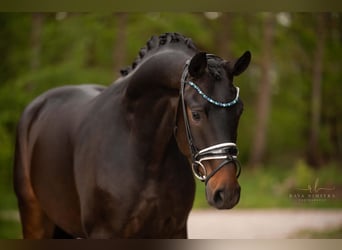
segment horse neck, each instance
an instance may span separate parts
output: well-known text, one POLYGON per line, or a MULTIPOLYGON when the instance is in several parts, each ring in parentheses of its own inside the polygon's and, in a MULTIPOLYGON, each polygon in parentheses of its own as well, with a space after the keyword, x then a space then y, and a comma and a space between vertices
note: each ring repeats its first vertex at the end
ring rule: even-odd
POLYGON ((125 109, 129 118, 129 128, 136 139, 136 144, 139 148, 139 152, 147 159, 153 159, 153 161, 159 161, 155 158, 163 155, 173 135, 173 130, 175 125, 178 105, 179 101, 179 93, 181 77, 186 60, 190 58, 191 54, 168 50, 164 50, 163 52, 150 56, 135 69, 131 74, 127 76, 127 87, 124 100, 125 109))
POLYGON ((134 95, 145 94, 147 90, 152 91, 157 88, 163 88, 167 90, 179 90, 180 86, 181 75, 184 69, 185 64, 188 59, 193 56, 195 52, 190 50, 178 50, 165 48, 155 53, 150 55, 146 55, 142 61, 137 65, 133 72, 132 72, 127 76, 129 79, 127 95, 133 94, 134 95))

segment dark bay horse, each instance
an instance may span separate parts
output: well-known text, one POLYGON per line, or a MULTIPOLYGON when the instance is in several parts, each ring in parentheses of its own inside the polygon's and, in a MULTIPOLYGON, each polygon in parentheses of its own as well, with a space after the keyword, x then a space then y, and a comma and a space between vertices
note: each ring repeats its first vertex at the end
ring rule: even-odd
POLYGON ((176 33, 168 33, 152 37, 140 51, 138 57, 130 67, 121 71, 122 76, 112 86, 85 85, 61 87, 50 90, 38 97, 25 109, 18 124, 14 172, 14 184, 19 206, 24 238, 187 238, 187 219, 193 204, 195 188, 194 176, 205 182, 207 200, 213 206, 220 209, 230 209, 238 203, 240 195, 240 187, 237 180, 240 170, 237 158, 236 144, 238 123, 243 107, 238 88, 233 85, 233 78, 243 72, 250 63, 251 56, 248 51, 232 63, 215 56, 199 51, 190 39, 176 33))

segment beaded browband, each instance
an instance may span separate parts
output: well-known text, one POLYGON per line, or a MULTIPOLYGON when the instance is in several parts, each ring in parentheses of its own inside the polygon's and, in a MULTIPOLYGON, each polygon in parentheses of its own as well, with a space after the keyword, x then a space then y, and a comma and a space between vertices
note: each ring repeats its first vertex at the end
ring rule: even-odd
POLYGON ((236 90, 236 95, 235 99, 229 102, 220 102, 213 99, 208 96, 194 83, 190 81, 187 81, 186 83, 197 91, 204 99, 213 104, 217 106, 223 107, 225 107, 223 108, 232 106, 238 102, 239 96, 239 88, 237 87, 235 87, 237 91, 236 90))

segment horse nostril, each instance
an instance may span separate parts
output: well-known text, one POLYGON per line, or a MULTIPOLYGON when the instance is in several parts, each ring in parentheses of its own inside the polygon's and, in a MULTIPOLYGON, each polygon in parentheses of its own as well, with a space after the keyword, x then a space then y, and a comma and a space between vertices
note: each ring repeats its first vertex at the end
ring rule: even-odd
POLYGON ((218 188, 211 193, 209 192, 207 197, 208 199, 208 203, 218 209, 230 209, 232 208, 239 202, 240 198, 240 186, 238 185, 237 187, 229 189, 227 188, 218 188))
POLYGON ((219 190, 215 192, 214 199, 215 204, 219 206, 224 202, 224 192, 221 190, 219 190))

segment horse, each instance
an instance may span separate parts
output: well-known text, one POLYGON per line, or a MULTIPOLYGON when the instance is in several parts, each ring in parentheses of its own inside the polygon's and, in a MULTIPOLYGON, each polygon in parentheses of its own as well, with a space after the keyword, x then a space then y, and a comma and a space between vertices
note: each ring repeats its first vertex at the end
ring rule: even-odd
POLYGON ((249 50, 236 60, 227 61, 217 56, 198 50, 191 39, 177 33, 166 33, 159 36, 153 36, 140 51, 132 65, 121 71, 121 76, 112 84, 107 87, 91 84, 63 86, 51 89, 37 97, 25 109, 18 121, 14 162, 14 189, 17 197, 23 236, 27 239, 58 238, 188 238, 187 220, 193 205, 195 190, 195 177, 205 182, 206 198, 209 204, 219 209, 230 209, 238 203, 240 198, 240 187, 237 179, 241 169, 237 159, 238 150, 236 145, 238 122, 243 109, 243 103, 239 96, 239 88, 233 85, 233 78, 244 72, 252 59, 249 50))

